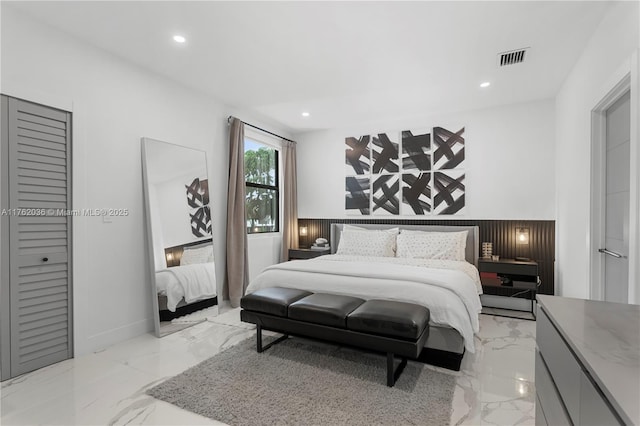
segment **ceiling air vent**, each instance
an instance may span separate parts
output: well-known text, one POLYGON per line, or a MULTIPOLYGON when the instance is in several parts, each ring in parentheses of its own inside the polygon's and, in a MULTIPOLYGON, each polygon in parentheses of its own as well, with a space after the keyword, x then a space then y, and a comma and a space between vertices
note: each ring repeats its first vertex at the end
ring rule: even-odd
POLYGON ((516 50, 504 52, 498 54, 498 66, 502 67, 505 66, 521 63, 525 60, 526 54, 529 48, 524 48, 516 50))

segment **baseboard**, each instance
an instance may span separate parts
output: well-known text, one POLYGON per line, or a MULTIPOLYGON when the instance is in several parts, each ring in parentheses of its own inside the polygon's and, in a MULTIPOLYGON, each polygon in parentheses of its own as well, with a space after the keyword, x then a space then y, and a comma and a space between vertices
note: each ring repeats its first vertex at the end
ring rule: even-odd
POLYGON ((154 328, 153 319, 147 318, 114 329, 108 330, 88 337, 83 341, 77 338, 74 350, 74 357, 75 357, 102 350, 109 346, 150 332, 154 328))

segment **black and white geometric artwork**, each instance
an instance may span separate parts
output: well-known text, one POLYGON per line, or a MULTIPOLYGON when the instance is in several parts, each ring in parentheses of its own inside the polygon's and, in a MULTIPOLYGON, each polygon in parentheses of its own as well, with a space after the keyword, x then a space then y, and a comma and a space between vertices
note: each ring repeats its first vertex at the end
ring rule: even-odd
POLYGON ((431 136, 429 133, 413 135, 412 131, 407 130, 402 132, 402 166, 404 171, 409 171, 413 170, 422 171, 431 171, 431 160, 430 156, 431 148, 431 136))
POLYGON ((402 191, 402 215, 426 215, 431 213, 431 186, 430 184, 432 173, 427 172, 425 173, 407 173, 402 175, 403 186, 402 191))
POLYGON ((373 184, 372 200, 373 214, 378 215, 399 215, 399 174, 393 174, 391 175, 376 175, 372 176, 373 184))
POLYGON ((465 185, 464 181, 465 177, 464 171, 460 170, 444 171, 434 172, 433 181, 433 210, 435 214, 442 215, 457 214, 462 212, 465 206, 465 185))
POLYGON ((425 127, 395 133, 387 132, 355 137, 345 137, 346 186, 345 203, 347 214, 370 215, 403 215, 407 216, 442 215, 450 215, 463 213, 465 208, 465 173, 464 169, 465 153, 465 126, 454 132, 442 127, 425 127))
POLYGON ((191 211, 189 212, 192 234, 196 237, 210 236, 212 232, 212 225, 209 204, 209 198, 208 179, 203 179, 195 178, 190 185, 185 185, 186 189, 187 202, 191 211))
POLYGON ((366 135, 359 138, 351 137, 345 138, 345 142, 348 147, 345 151, 346 175, 351 175, 355 174, 360 175, 368 174, 370 170, 370 151, 369 147, 370 139, 370 135, 366 135))
POLYGON ((398 142, 392 142, 387 133, 381 133, 376 136, 373 136, 371 154, 373 167, 371 172, 375 174, 388 172, 389 173, 396 173, 399 171, 398 152, 398 142))
POLYGON ((443 170, 462 168, 465 156, 465 140, 463 136, 465 129, 464 127, 459 130, 455 133, 441 127, 434 127, 433 132, 433 160, 434 170, 443 170))
POLYGON ((363 177, 357 176, 355 177, 346 177, 345 181, 346 183, 345 206, 347 214, 370 215, 370 210, 369 200, 370 194, 370 180, 369 176, 363 177))

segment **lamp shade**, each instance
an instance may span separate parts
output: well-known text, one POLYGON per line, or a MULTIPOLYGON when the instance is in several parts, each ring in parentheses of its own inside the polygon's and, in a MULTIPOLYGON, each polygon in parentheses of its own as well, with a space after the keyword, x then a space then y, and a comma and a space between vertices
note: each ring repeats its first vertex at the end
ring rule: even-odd
POLYGON ((525 244, 529 244, 529 229, 527 228, 517 228, 516 231, 516 244, 524 245, 525 244))
POLYGON ((300 227, 299 232, 300 236, 307 236, 308 234, 308 228, 303 226, 304 227, 300 227))

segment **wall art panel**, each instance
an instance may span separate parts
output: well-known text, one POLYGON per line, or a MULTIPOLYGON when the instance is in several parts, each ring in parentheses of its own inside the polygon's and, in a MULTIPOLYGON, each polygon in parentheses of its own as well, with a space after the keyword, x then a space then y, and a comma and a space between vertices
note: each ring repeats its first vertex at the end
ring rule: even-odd
POLYGON ((370 173, 370 166, 371 162, 370 157, 370 135, 366 135, 358 138, 352 137, 346 137, 345 142, 348 147, 345 151, 346 175, 364 175, 370 173))
POLYGON ((356 215, 370 215, 370 176, 363 177, 361 176, 352 176, 345 179, 346 185, 345 202, 345 206, 347 214, 356 215))
POLYGON ((434 214, 443 215, 459 214, 463 212, 465 205, 465 175, 464 171, 458 170, 442 171, 433 173, 433 208, 434 214))
POLYGON ((456 132, 450 131, 441 127, 434 127, 433 132, 433 170, 444 170, 462 168, 465 157, 465 140, 463 136, 465 129, 464 127, 456 132))
POLYGON ((427 172, 425 173, 406 173, 402 174, 402 215, 429 215, 431 212, 431 179, 432 173, 427 172))
POLYGON ((372 173, 376 174, 381 173, 397 173, 399 170, 399 159, 397 137, 389 134, 390 133, 380 133, 372 137, 372 146, 371 150, 372 162, 372 173))
POLYGON ((402 138, 402 165, 403 171, 410 171, 414 170, 421 171, 431 171, 431 133, 418 134, 414 135, 409 129, 401 132, 402 138))
POLYGON ((399 215, 400 211, 399 200, 399 195, 400 183, 398 174, 392 174, 390 175, 373 175, 372 178, 373 185, 372 198, 372 207, 374 215, 399 215))

